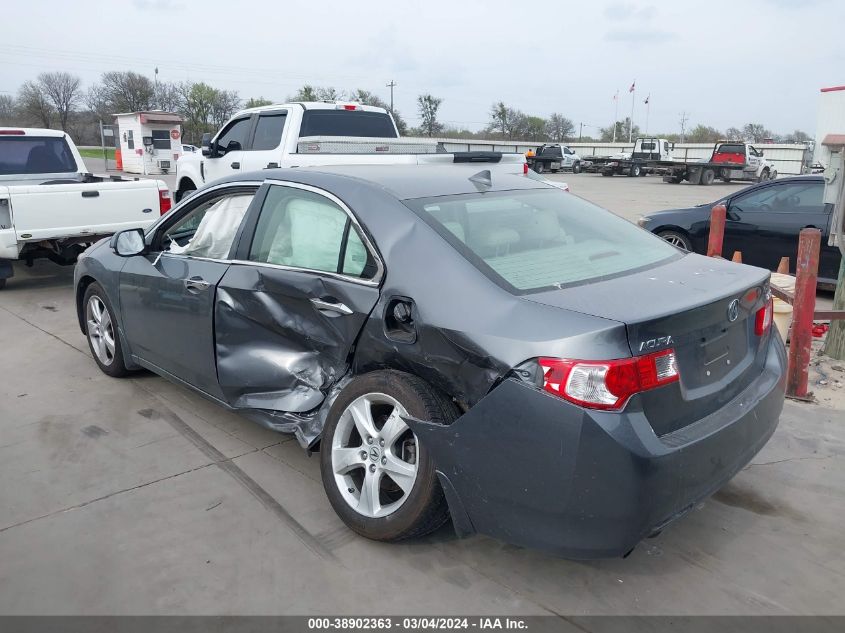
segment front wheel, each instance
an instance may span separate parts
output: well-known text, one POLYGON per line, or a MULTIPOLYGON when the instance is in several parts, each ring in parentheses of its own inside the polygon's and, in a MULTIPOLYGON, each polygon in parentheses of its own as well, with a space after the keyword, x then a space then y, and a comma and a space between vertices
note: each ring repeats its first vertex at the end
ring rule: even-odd
POLYGON ((85 293, 83 301, 85 313, 86 335, 93 358, 101 370, 108 375, 114 377, 122 377, 129 373, 124 362, 122 348, 118 334, 115 317, 103 288, 96 282, 89 285, 85 293))
POLYGON ((758 178, 758 182, 764 182, 768 180, 769 178, 769 170, 767 169, 763 169, 760 174, 758 178))
POLYGON ((177 203, 181 202, 181 200, 192 192, 196 191, 196 187, 193 182, 189 180, 184 183, 180 185, 174 195, 175 201, 177 203))
POLYGON ((322 481, 332 507, 348 527, 365 537, 376 540, 391 541, 427 534, 444 524, 449 518, 448 508, 430 456, 403 418, 409 416, 438 424, 449 424, 457 417, 453 404, 416 376, 394 371, 377 371, 357 377, 344 389, 331 407, 320 444, 322 481))
POLYGON ((692 252, 692 244, 689 238, 685 235, 679 232, 666 230, 658 233, 657 235, 669 243, 688 252, 692 252))
POLYGON ((580 162, 575 162, 572 167, 572 170, 573 174, 577 174, 581 172, 581 166, 580 162))

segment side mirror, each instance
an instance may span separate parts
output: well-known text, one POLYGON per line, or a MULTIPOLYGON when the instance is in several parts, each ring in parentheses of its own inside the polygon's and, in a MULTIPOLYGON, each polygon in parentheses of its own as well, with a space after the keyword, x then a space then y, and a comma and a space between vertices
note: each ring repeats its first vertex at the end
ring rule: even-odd
POLYGON ((240 142, 236 140, 230 140, 225 149, 226 153, 237 151, 241 151, 242 147, 240 142))
POLYGON ((121 257, 130 257, 143 254, 146 250, 145 237, 144 233, 142 229, 128 229, 116 233, 111 239, 110 246, 117 255, 121 257))
POLYGON ((201 138, 201 151, 202 155, 207 157, 211 156, 212 152, 211 145, 211 140, 212 136, 211 133, 204 133, 201 138))

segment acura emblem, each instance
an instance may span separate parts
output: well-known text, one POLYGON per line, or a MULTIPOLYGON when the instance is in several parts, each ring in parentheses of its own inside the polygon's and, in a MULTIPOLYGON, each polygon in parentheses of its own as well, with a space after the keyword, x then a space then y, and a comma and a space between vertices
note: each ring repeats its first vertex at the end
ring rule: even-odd
POLYGON ((735 299, 729 304, 728 308, 727 315, 730 322, 736 321, 738 317, 739 303, 738 299, 735 299))

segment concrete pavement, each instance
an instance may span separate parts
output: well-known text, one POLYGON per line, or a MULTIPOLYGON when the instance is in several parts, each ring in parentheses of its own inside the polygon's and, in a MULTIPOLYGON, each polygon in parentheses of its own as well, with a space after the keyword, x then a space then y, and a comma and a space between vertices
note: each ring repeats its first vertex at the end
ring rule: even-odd
POLYGON ((458 541, 448 527, 426 538, 397 544, 372 543, 351 533, 333 513, 321 488, 317 457, 308 458, 291 438, 267 431, 147 372, 120 381, 103 375, 92 361, 75 316, 70 270, 41 261, 32 269, 16 267, 16 276, 0 296, 0 322, 5 368, 0 388, 0 614, 279 614, 352 613, 363 615, 415 613, 590 614, 842 614, 845 589, 845 432, 842 411, 788 402, 779 429, 767 447, 732 483, 655 539, 645 541, 626 559, 573 563, 478 536, 458 541))

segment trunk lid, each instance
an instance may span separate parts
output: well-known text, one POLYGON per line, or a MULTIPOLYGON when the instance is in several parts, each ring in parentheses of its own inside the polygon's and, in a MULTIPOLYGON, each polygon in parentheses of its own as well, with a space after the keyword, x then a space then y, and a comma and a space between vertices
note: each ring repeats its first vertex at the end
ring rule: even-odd
POLYGON ((762 371, 769 332, 760 337, 755 334, 755 314, 765 305, 770 273, 761 269, 691 254, 679 260, 645 270, 598 282, 524 296, 528 300, 624 322, 632 355, 637 356, 668 348, 675 350, 680 382, 640 394, 639 399, 657 434, 663 435, 703 417, 723 405, 748 385, 762 371))

